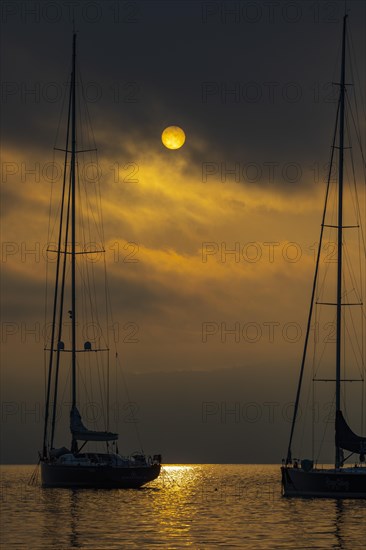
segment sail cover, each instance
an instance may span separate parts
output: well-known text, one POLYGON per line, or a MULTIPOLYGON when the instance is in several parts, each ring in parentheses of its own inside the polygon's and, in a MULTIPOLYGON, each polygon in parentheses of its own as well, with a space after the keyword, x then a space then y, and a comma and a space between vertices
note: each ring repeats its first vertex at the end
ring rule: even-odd
POLYGON ((364 455, 366 452, 366 437, 362 437, 355 434, 348 425, 345 419, 344 419, 342 411, 337 411, 336 416, 336 445, 346 450, 356 453, 364 455))
POLYGON ((112 441, 118 439, 118 434, 110 432, 104 431, 98 431, 90 430, 85 427, 82 422, 80 413, 75 406, 70 413, 70 429, 74 439, 84 441, 112 441))

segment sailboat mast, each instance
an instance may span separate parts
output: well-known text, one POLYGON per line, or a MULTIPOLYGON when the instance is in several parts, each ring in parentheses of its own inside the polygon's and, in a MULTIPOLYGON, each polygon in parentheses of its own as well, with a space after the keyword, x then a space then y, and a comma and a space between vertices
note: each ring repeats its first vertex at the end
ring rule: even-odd
MULTIPOLYGON (((341 395, 340 391, 341 369, 341 354, 342 300, 342 246, 343 202, 343 175, 344 153, 344 128, 345 96, 345 54, 346 32, 346 26, 347 14, 343 19, 342 57, 340 87, 340 122, 339 145, 338 183, 338 213, 337 246, 337 295, 336 334, 336 416, 341 408, 341 395)), ((341 448, 336 444, 335 468, 341 467, 341 448)))
POLYGON ((72 75, 72 140, 71 163, 71 284, 72 314, 71 312, 72 322, 72 409, 76 408, 76 218, 76 204, 75 206, 76 193, 76 107, 76 32, 73 36, 72 75))

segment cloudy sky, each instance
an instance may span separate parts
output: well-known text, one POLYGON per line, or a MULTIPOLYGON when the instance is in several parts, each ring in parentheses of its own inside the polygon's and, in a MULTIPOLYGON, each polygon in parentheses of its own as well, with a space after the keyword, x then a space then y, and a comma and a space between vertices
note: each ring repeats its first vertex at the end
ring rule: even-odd
MULTIPOLYGON (((129 453, 134 430, 127 403, 133 401, 143 443, 148 452, 161 452, 168 462, 278 462, 285 453, 289 423, 288 407, 294 397, 309 300, 336 109, 336 89, 330 83, 339 80, 340 40, 344 2, 270 1, 78 1, 72 2, 4 2, 2 9, 2 240, 3 302, 2 325, 3 371, 3 462, 33 462, 41 441, 44 376, 43 342, 47 235, 50 194, 55 167, 60 168, 63 157, 54 155, 53 146, 64 147, 64 118, 56 135, 70 72, 72 29, 72 3, 78 39, 78 63, 81 68, 88 108, 98 150, 107 261, 119 352, 130 392, 118 395, 121 444, 129 453), (161 132, 168 125, 180 125, 186 133, 186 145, 174 152, 161 144, 161 132)), ((365 89, 365 3, 348 0, 350 27, 360 82, 365 89)))

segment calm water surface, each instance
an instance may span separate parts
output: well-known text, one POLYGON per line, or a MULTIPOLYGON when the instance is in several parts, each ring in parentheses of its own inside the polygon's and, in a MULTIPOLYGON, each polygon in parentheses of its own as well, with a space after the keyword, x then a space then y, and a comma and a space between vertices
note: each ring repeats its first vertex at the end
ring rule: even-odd
POLYGON ((43 489, 26 485, 34 466, 2 466, 2 479, 1 548, 54 549, 121 549, 146 548, 179 549, 183 548, 206 549, 221 547, 236 549, 306 549, 313 548, 336 549, 350 549, 366 548, 366 501, 319 499, 285 499, 281 497, 279 467, 268 465, 166 465, 162 476, 148 487, 138 490, 89 490, 43 489))

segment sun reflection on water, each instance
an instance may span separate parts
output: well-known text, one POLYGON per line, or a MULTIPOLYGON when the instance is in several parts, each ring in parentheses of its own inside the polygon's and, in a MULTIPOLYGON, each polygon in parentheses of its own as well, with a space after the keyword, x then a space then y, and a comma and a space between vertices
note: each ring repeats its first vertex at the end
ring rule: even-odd
POLYGON ((163 467, 161 475, 156 484, 159 489, 157 497, 153 499, 153 504, 154 508, 158 513, 155 519, 157 523, 155 527, 159 530, 160 536, 163 540, 179 541, 183 537, 186 543, 193 544, 194 542, 191 531, 192 525, 197 513, 196 505, 199 500, 199 480, 202 476, 201 467, 190 465, 169 465, 163 467))

